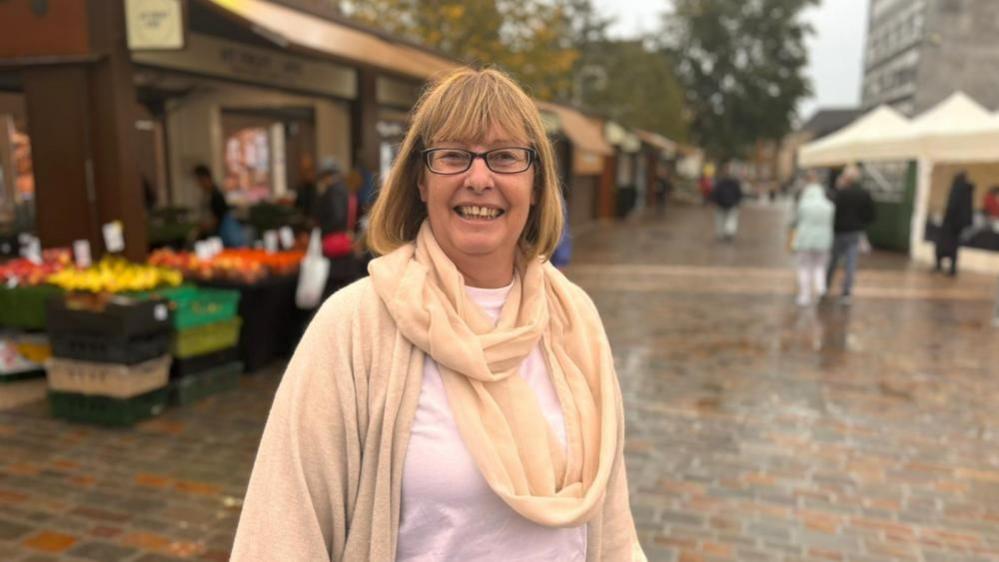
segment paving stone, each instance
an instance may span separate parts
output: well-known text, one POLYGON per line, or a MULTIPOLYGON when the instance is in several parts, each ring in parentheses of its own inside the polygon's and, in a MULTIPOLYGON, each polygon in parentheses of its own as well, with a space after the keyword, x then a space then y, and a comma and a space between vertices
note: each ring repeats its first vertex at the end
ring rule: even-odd
POLYGON ((95 541, 80 544, 68 552, 68 554, 80 558, 102 562, 115 562, 126 559, 138 552, 137 550, 105 542, 95 541))
MULTIPOLYGON (((711 241, 712 208, 672 206, 664 215, 598 225, 574 234, 575 256, 565 273, 591 295, 600 312, 614 350, 627 421, 626 456, 634 519, 651 562, 773 561, 778 562, 999 561, 999 458, 990 453, 999 449, 999 380, 994 376, 999 350, 987 318, 996 293, 996 278, 964 274, 955 279, 932 276, 903 256, 876 252, 862 257, 852 308, 829 301, 808 309, 794 306, 794 258, 784 250, 786 207, 750 204, 743 209, 740 234, 732 244, 711 241)), ((223 399, 171 410, 137 428, 112 430, 53 421, 44 402, 0 414, 0 561, 22 562, 27 555, 62 562, 102 559, 149 562, 227 559, 254 456, 282 367, 278 362, 247 378, 223 399), (46 530, 78 540, 59 553, 30 552, 20 544, 46 530)))
POLYGON ((19 538, 31 533, 34 529, 32 526, 25 524, 13 522, 5 519, 0 519, 0 540, 7 540, 19 538))

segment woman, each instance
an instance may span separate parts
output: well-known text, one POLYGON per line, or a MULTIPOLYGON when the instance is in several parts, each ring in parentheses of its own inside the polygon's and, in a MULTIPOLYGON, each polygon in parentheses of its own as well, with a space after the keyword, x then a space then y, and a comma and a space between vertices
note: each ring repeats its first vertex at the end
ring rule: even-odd
POLYGON ((824 188, 818 183, 818 175, 814 172, 809 172, 806 176, 806 186, 796 207, 793 224, 794 232, 793 248, 796 253, 798 273, 798 288, 797 305, 808 306, 813 302, 813 291, 815 297, 822 297, 826 292, 826 267, 833 243, 835 207, 826 196, 824 188))
POLYGON ((459 69, 441 80, 422 97, 400 153, 372 211, 368 242, 381 257, 371 263, 368 277, 336 293, 323 306, 300 343, 276 395, 247 492, 231 560, 240 561, 332 560, 349 562, 514 560, 523 561, 643 561, 630 512, 623 455, 623 407, 609 346, 594 304, 544 259, 557 244, 563 219, 552 150, 535 105, 512 80, 496 70, 459 69))

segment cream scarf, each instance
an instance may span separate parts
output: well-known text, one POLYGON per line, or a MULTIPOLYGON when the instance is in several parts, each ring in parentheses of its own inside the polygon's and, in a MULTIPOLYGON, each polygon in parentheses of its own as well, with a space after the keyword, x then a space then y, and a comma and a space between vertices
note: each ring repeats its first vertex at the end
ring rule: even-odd
POLYGON ((404 337, 438 363, 457 427, 476 464, 494 492, 523 517, 546 526, 576 526, 588 521, 601 507, 613 463, 620 450, 617 406, 620 400, 611 354, 598 316, 592 304, 554 268, 537 260, 517 264, 513 288, 495 326, 466 294, 463 277, 437 244, 428 223, 423 224, 416 241, 374 261, 369 268, 374 287, 404 337), (535 395, 516 370, 540 340, 545 353, 547 366, 563 409, 568 445, 566 453, 543 416, 535 395))

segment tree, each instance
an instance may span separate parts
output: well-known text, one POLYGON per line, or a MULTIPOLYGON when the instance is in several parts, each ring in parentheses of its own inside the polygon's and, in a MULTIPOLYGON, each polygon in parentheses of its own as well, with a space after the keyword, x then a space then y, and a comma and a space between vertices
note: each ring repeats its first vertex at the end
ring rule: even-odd
POLYGON ((802 11, 819 0, 674 0, 674 11, 666 16, 663 36, 668 38, 663 45, 676 57, 678 77, 686 92, 687 106, 691 114, 690 134, 712 157, 723 160, 739 157, 758 140, 778 140, 790 132, 798 103, 811 93, 811 84, 803 73, 808 60, 805 39, 812 30, 801 18, 802 11))
POLYGON ((684 96, 675 74, 672 62, 667 54, 648 48, 642 40, 618 41, 604 41, 594 44, 588 55, 581 60, 588 67, 600 67, 606 77, 604 87, 600 89, 584 87, 580 99, 587 108, 626 126, 658 132, 674 140, 685 140, 687 127, 684 116, 684 96))
POLYGON ((590 4, 587 0, 343 0, 342 10, 356 20, 394 35, 424 44, 472 65, 496 65, 506 70, 527 86, 536 97, 550 100, 571 87, 571 69, 580 55, 573 42, 572 20, 575 4, 590 4))

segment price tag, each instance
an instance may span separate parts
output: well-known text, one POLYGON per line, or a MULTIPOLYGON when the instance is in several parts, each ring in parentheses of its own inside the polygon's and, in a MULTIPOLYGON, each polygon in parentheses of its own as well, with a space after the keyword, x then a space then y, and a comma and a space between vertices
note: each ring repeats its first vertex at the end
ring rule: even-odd
POLYGON ((279 234, 281 245, 284 250, 290 250, 294 245, 295 241, 294 234, 291 228, 286 226, 280 228, 279 234))
POLYGON ((92 263, 91 250, 89 240, 82 239, 73 242, 73 249, 75 264, 80 268, 88 268, 92 263))
POLYGON ((221 238, 217 237, 212 237, 207 240, 210 250, 212 258, 222 252, 224 248, 221 238))
POLYGON ((168 315, 168 307, 164 304, 157 304, 154 308, 154 319, 159 322, 167 321, 168 315))
POLYGON ((274 253, 278 251, 278 233, 273 230, 269 230, 264 232, 263 237, 264 247, 266 252, 270 253, 274 253))
POLYGON ((20 238, 22 245, 20 253, 22 257, 37 265, 42 263, 42 255, 40 241, 35 237, 31 235, 22 235, 20 238))
POLYGON ((102 229, 104 238, 105 246, 108 252, 114 253, 121 252, 125 247, 121 221, 114 221, 103 225, 102 229))
POLYGON ((209 241, 197 241, 194 245, 195 253, 198 260, 203 261, 210 261, 213 257, 212 253, 212 249, 211 245, 209 241))

